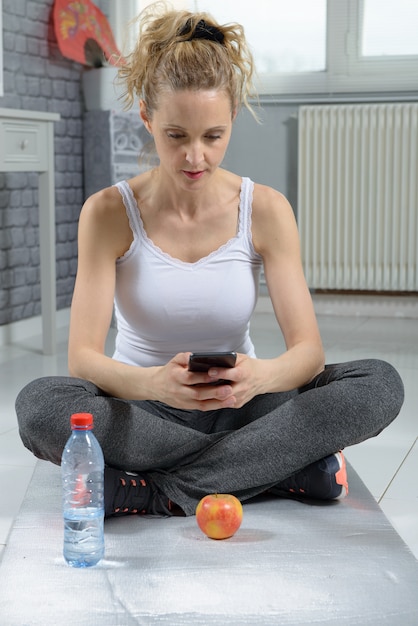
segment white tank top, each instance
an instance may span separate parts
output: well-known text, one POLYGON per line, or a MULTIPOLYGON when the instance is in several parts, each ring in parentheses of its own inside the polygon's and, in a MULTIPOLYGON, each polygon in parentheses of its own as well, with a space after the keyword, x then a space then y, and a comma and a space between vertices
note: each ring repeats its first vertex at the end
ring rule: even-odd
POLYGON ((254 249, 252 242, 251 223, 252 196, 254 184, 249 178, 242 178, 237 234, 218 249, 194 263, 183 262, 162 251, 147 237, 133 192, 126 181, 115 184, 122 196, 133 235, 133 242, 126 254, 116 262, 115 314, 117 326, 116 348, 113 358, 128 364, 149 366, 165 364, 179 352, 192 351, 236 351, 255 357, 254 347, 249 335, 250 319, 256 305, 262 258, 254 249))

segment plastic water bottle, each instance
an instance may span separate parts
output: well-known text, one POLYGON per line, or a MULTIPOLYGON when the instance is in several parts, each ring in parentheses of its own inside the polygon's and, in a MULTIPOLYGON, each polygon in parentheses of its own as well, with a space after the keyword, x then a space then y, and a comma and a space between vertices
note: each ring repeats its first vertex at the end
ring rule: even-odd
POLYGON ((72 434, 68 440, 62 455, 61 468, 63 492, 64 544, 63 555, 68 564, 74 567, 88 567, 96 565, 104 556, 104 460, 101 448, 92 431, 93 425, 93 416, 88 413, 79 413, 71 416, 71 422, 72 434))

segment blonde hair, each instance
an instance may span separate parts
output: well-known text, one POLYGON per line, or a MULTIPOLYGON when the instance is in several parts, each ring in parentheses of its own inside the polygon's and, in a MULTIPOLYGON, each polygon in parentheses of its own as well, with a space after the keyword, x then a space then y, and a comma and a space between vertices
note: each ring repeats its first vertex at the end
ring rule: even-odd
POLYGON ((125 83, 124 99, 127 109, 131 108, 136 97, 143 99, 149 116, 158 108, 159 95, 164 91, 195 90, 216 90, 223 91, 229 96, 231 103, 231 112, 237 110, 243 105, 256 117, 248 99, 257 97, 253 85, 254 64, 253 58, 245 39, 243 27, 236 23, 220 25, 207 13, 169 10, 165 2, 156 2, 143 11, 136 20, 139 25, 139 34, 135 48, 126 58, 126 62, 119 68, 119 79, 125 83), (210 28, 221 34, 222 42, 205 38, 193 38, 196 27, 202 20, 210 28))

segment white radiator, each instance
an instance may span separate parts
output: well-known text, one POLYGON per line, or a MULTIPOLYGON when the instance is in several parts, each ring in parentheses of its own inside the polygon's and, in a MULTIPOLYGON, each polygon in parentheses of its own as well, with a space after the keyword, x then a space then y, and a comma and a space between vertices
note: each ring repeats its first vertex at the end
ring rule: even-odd
POLYGON ((418 291, 418 103, 392 104, 302 106, 299 110, 298 135, 298 199, 297 212, 305 274, 310 288, 338 290, 395 291, 418 291))

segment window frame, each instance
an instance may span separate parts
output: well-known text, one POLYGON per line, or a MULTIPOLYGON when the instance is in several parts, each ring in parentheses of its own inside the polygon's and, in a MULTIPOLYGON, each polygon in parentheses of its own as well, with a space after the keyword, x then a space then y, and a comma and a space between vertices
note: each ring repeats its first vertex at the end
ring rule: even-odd
POLYGON ((361 51, 363 35, 363 24, 362 20, 364 0, 355 0, 350 8, 350 13, 348 27, 349 37, 347 54, 349 67, 349 72, 351 67, 351 73, 366 74, 373 75, 377 73, 379 79, 385 74, 390 73, 393 80, 396 80, 396 75, 400 72, 402 81, 405 76, 411 76, 411 72, 418 71, 418 54, 414 55, 378 56, 362 56, 361 51))

